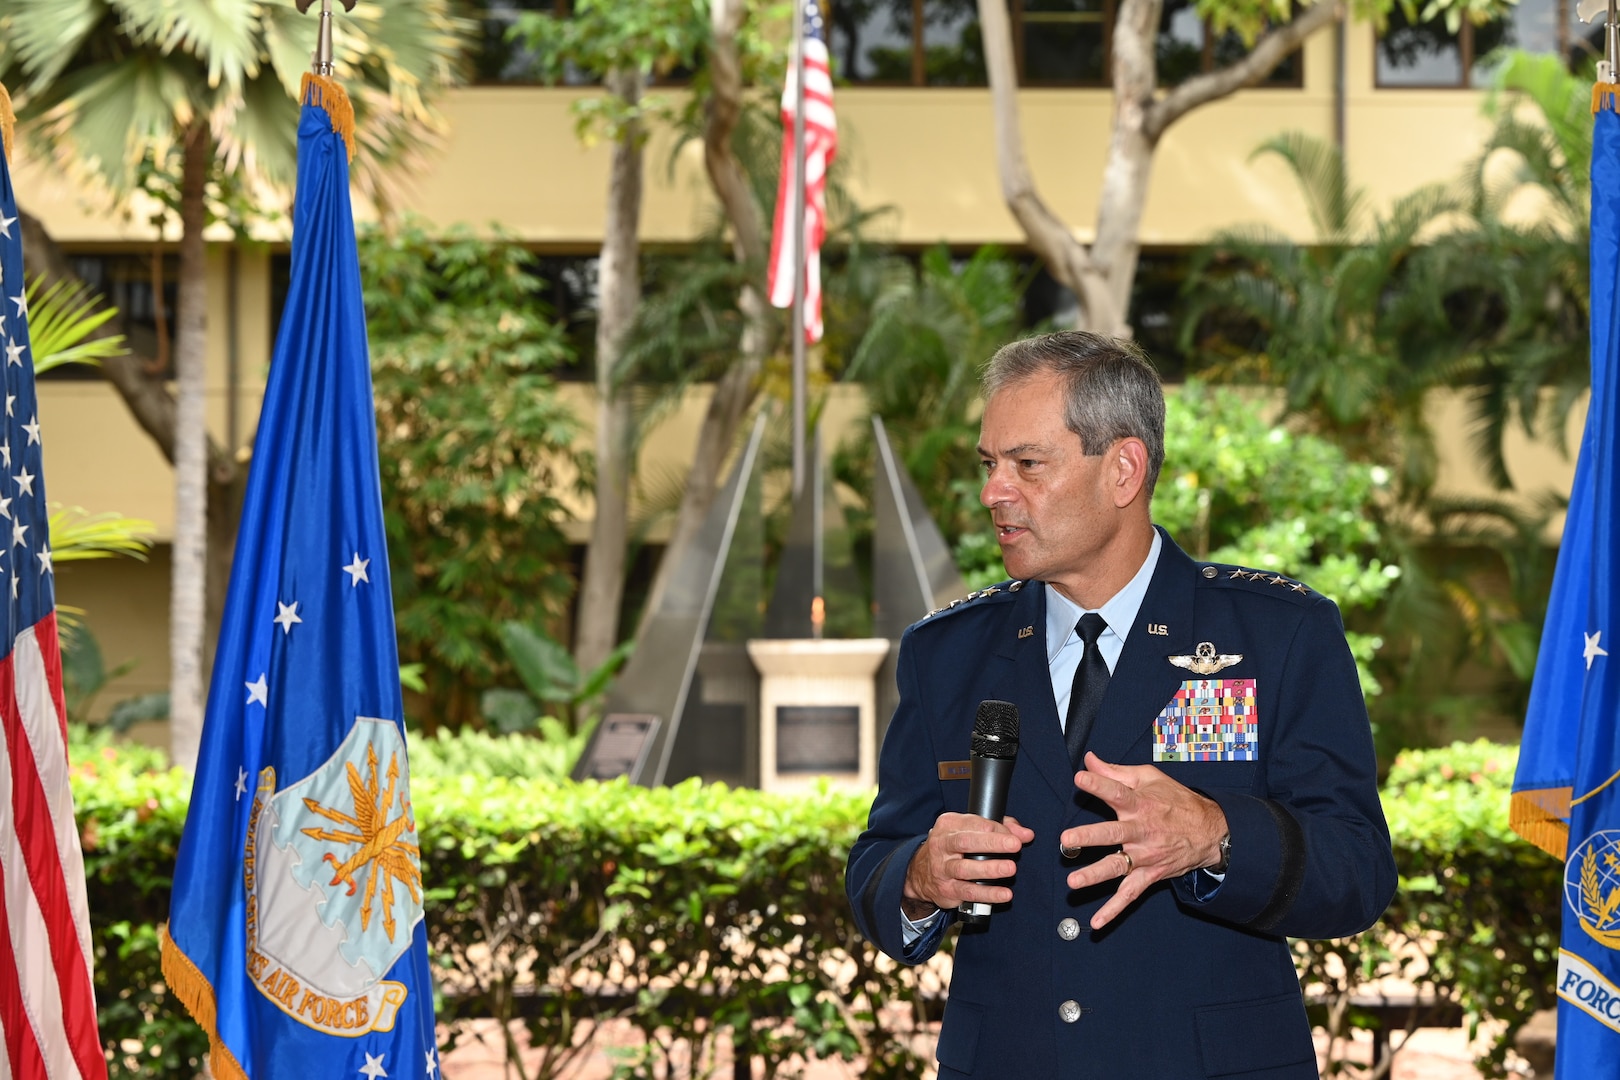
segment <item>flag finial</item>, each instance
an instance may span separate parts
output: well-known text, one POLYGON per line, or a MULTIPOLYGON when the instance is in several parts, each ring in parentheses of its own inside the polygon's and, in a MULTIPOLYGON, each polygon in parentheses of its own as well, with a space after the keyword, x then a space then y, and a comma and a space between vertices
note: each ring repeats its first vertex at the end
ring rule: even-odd
POLYGON ((1597 64, 1596 79, 1592 93, 1592 111, 1593 115, 1603 110, 1618 111, 1616 96, 1620 91, 1620 42, 1620 0, 1579 0, 1575 13, 1582 22, 1592 23, 1600 13, 1606 14, 1604 56, 1597 64))
MULTIPOLYGON (((330 77, 333 73, 332 16, 332 0, 321 0, 321 7, 316 51, 313 56, 312 70, 315 75, 330 77)), ((294 0, 297 9, 301 14, 307 13, 314 0, 294 0)), ((353 12, 356 0, 341 0, 346 11, 353 12)))
MULTIPOLYGON (((342 135, 351 161, 354 155, 354 115, 351 101, 341 85, 333 80, 334 69, 332 31, 332 0, 321 0, 317 46, 313 55, 311 72, 304 75, 301 81, 300 103, 323 108, 330 117, 333 131, 342 135)), ((307 12, 315 0, 293 0, 300 14, 307 12)), ((353 11, 356 0, 341 0, 346 11, 353 11)))

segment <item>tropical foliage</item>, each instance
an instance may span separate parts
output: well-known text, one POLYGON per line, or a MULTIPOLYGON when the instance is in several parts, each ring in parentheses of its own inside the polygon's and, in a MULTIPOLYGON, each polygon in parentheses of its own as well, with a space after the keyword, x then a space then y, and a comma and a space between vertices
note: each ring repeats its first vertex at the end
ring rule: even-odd
POLYGON ((1514 52, 1505 57, 1485 109, 1494 126, 1481 153, 1465 174, 1460 188, 1467 218, 1454 224, 1434 245, 1438 279, 1445 283, 1444 305, 1459 344, 1473 356, 1458 387, 1471 397, 1475 420, 1473 447, 1498 487, 1512 485, 1502 450, 1506 428, 1516 418, 1526 433, 1566 443, 1566 421, 1590 385, 1588 357, 1590 166, 1592 142, 1589 80, 1569 73, 1556 57, 1514 52))
MULTIPOLYGON (((287 183, 294 173, 299 85, 316 46, 317 18, 299 14, 292 4, 234 0, 179 4, 163 0, 78 0, 67 7, 49 0, 12 0, 0 15, 0 76, 24 94, 18 113, 25 130, 52 149, 67 168, 94 173, 119 193, 146 184, 156 193, 173 186, 186 131, 201 123, 217 145, 221 171, 287 183)), ((435 87, 453 81, 469 23, 455 16, 447 0, 411 0, 407 3, 362 6, 333 20, 336 73, 354 101, 360 146, 356 169, 367 192, 383 190, 381 166, 418 151, 440 122, 427 101, 435 87)))
MULTIPOLYGON (((988 518, 978 502, 977 462, 979 373, 984 361, 1002 345, 1022 334, 1022 298, 1027 279, 1016 263, 995 247, 982 247, 967 259, 957 260, 942 246, 927 250, 916 265, 894 258, 875 262, 869 272, 869 321, 853 350, 843 377, 863 386, 871 413, 881 419, 936 523, 952 538, 985 531, 988 518)), ((862 479, 859 490, 870 490, 870 479, 862 479)))
MULTIPOLYGON (((1334 442, 1276 424, 1271 395, 1209 388, 1191 381, 1167 400, 1166 463, 1154 496, 1154 515, 1195 557, 1265 569, 1299 579, 1336 602, 1345 613, 1375 610, 1401 575, 1400 565, 1380 557, 1382 536, 1373 510, 1390 485, 1386 468, 1353 460, 1334 442)), ((1347 636, 1358 664, 1363 692, 1370 697, 1381 691, 1370 665, 1383 640, 1377 633, 1350 631, 1347 636)))
POLYGON ((625 642, 612 652, 606 662, 595 670, 583 673, 565 648, 541 628, 513 620, 501 626, 500 635, 508 660, 526 689, 494 688, 484 691, 481 701, 484 718, 497 732, 512 733, 541 729, 543 743, 565 742, 590 730, 597 719, 593 711, 633 648, 633 642, 625 642))
POLYGON ((1588 87, 1551 57, 1509 54, 1486 110, 1495 125, 1478 160, 1451 187, 1431 187, 1396 201, 1385 215, 1371 214, 1333 148, 1298 135, 1273 139, 1256 152, 1281 156, 1295 172, 1319 233, 1319 243, 1305 247, 1256 229, 1224 234, 1195 258, 1181 340, 1214 378, 1260 383, 1281 390, 1289 421, 1331 437, 1355 456, 1389 468, 1397 501, 1374 504, 1384 555, 1405 571, 1375 615, 1387 644, 1376 667, 1387 693, 1372 706, 1386 749, 1431 739, 1488 715, 1522 716, 1554 561, 1544 533, 1559 506, 1549 494, 1459 498, 1434 491, 1437 467, 1431 406, 1437 394, 1460 394, 1469 414, 1475 461, 1500 488, 1512 485, 1502 448, 1509 425, 1516 422, 1531 435, 1563 440, 1567 418, 1587 387, 1587 170, 1591 149, 1588 87))
POLYGON ((500 629, 506 621, 543 622, 560 618, 572 593, 564 497, 589 474, 572 452, 579 426, 549 373, 572 359, 564 331, 541 302, 525 251, 507 240, 484 240, 462 230, 436 240, 416 221, 363 233, 359 243, 372 352, 385 515, 402 661, 423 663, 425 723, 459 725, 479 717, 478 694, 507 670, 500 629))
POLYGON ((1439 217, 1458 208, 1457 197, 1435 184, 1398 199, 1385 214, 1371 213, 1365 193, 1350 184, 1344 159, 1334 147, 1310 137, 1291 133, 1266 141, 1256 153, 1279 156, 1297 176, 1318 236, 1312 245, 1296 244, 1265 226, 1224 232, 1194 258, 1189 274, 1182 338, 1183 349, 1203 355, 1213 377, 1283 388, 1287 411, 1335 439, 1355 456, 1386 464, 1400 493, 1415 500, 1432 490, 1438 467, 1434 438, 1424 416, 1429 392, 1459 376, 1461 364, 1439 291, 1445 284, 1424 239, 1439 217))
MULTIPOLYGON (((712 1067, 722 1037, 777 1076, 815 1059, 844 1061, 864 1077, 918 1077, 927 1066, 949 960, 912 968, 882 959, 854 928, 842 887, 843 861, 865 820, 870 793, 825 791, 794 797, 686 783, 670 789, 553 781, 532 740, 471 734, 411 740, 412 788, 422 832, 426 917, 438 991, 438 1016, 458 1040, 492 1037, 511 1075, 532 1079, 568 1075, 611 1024, 627 1025, 635 1036, 619 1064, 623 1076, 699 1075, 712 1067)), ((1403 887, 1378 926, 1357 938, 1298 943, 1294 955, 1302 984, 1328 1035, 1343 1037, 1359 1021, 1350 1000, 1381 978, 1403 978, 1481 1026, 1485 1075, 1505 1076, 1504 1056, 1518 1027, 1553 995, 1561 866, 1507 829, 1507 791, 1516 757, 1511 747, 1473 744, 1401 757, 1383 792, 1403 887)), ((169 993, 158 969, 155 927, 164 916, 190 782, 181 772, 158 772, 153 753, 74 733, 72 789, 80 817, 90 902, 99 1019, 113 1077, 170 1077, 194 1074, 206 1042, 169 993)), ((1334 1075, 1344 1075, 1341 1041, 1329 1050, 1334 1075)))

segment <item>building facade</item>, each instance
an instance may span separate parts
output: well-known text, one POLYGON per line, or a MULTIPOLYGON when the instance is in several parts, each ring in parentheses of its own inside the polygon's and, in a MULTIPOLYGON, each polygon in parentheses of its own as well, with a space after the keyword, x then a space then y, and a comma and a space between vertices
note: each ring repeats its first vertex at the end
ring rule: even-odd
MULTIPOLYGON (((1509 45, 1578 58, 1590 52, 1591 29, 1573 22, 1572 0, 1523 0, 1507 19, 1482 27, 1407 24, 1397 13, 1382 35, 1366 22, 1318 33, 1266 83, 1194 112, 1167 132, 1155 160, 1141 233, 1145 257, 1174 259, 1226 227, 1262 223, 1307 242, 1313 232, 1296 184, 1280 161, 1250 156, 1266 137, 1297 130, 1341 145, 1354 179, 1381 206, 1424 183, 1451 180, 1478 151, 1489 126, 1480 109, 1498 46, 1509 45)), ((978 59, 974 0, 837 0, 829 5, 844 183, 863 207, 889 207, 881 238, 907 251, 942 243, 964 252, 989 242, 1019 251, 1023 240, 998 188, 990 98, 978 59)), ((440 226, 496 223, 555 265, 559 281, 572 273, 576 300, 588 308, 593 256, 601 241, 609 154, 576 139, 572 106, 593 88, 535 86, 527 58, 501 34, 519 8, 550 8, 566 0, 487 0, 477 82, 443 96, 444 142, 419 174, 401 178, 398 206, 440 226)), ((53 502, 152 519, 159 545, 147 565, 120 560, 62 566, 59 577, 62 602, 85 608, 109 665, 132 659, 137 665, 106 691, 102 703, 167 686, 167 542, 172 534, 172 475, 108 384, 72 372, 43 382, 39 396, 53 502)), ((1106 77, 1113 0, 1010 0, 1022 88, 1019 99, 1030 166, 1043 197, 1085 239, 1093 228, 1112 111, 1106 77)), ((75 189, 56 170, 21 158, 14 178, 20 201, 72 255, 79 272, 123 308, 139 346, 174 309, 173 227, 160 236, 141 207, 122 213, 93 192, 75 189)), ((239 449, 250 444, 287 273, 286 238, 271 231, 247 244, 220 237, 210 245, 209 416, 215 440, 239 449)), ((649 148, 642 242, 671 248, 691 243, 714 213, 697 143, 678 147, 671 131, 659 131, 649 148)), ((1158 58, 1167 82, 1222 63, 1242 43, 1212 34, 1184 0, 1170 0, 1161 28, 1158 58)), ((704 396, 700 390, 652 437, 643 453, 666 463, 688 453, 704 396)), ((1531 485, 1567 486, 1571 466, 1554 451, 1521 442, 1510 447, 1515 471, 1531 485)), ((1482 488, 1455 422, 1443 424, 1459 436, 1445 448, 1445 488, 1462 493, 1482 488)), ((589 421, 588 389, 570 386, 589 421)))

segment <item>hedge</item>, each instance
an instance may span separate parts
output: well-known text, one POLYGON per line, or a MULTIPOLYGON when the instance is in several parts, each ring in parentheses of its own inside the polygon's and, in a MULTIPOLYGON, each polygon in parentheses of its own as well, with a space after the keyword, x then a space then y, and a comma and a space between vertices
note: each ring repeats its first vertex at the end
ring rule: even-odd
MULTIPOLYGON (((843 898, 841 868, 865 817, 870 796, 825 791, 791 798, 692 782, 659 790, 621 783, 551 783, 488 775, 451 775, 427 740, 413 749, 413 794, 423 846, 427 917, 441 1022, 479 1016, 522 1021, 541 1061, 516 1075, 550 1077, 577 1057, 592 1025, 622 1017, 645 1037, 618 1065, 625 1077, 668 1075, 672 1054, 688 1058, 699 1076, 722 1035, 775 1072, 809 1056, 859 1061, 869 1077, 920 1076, 931 1058, 930 1040, 910 1037, 938 1007, 944 964, 909 970, 875 954, 857 934, 843 898)), ((1471 1022, 1498 1021, 1503 1029, 1481 1065, 1499 1075, 1507 1042, 1532 1011, 1548 1003, 1558 927, 1559 864, 1508 833, 1505 807, 1517 750, 1481 742, 1406 754, 1395 762, 1384 791, 1403 887, 1379 928, 1357 939, 1296 945, 1301 978, 1337 1033, 1358 1022, 1355 1008, 1341 1008, 1365 980, 1400 973, 1429 995, 1461 1005, 1471 1022)), ((73 785, 85 851, 100 1024, 113 1076, 195 1076, 206 1041, 165 989, 159 972, 156 927, 163 918, 190 784, 148 753, 83 739, 75 744, 73 785)), ((481 736, 483 744, 453 749, 458 767, 511 749, 481 736)))

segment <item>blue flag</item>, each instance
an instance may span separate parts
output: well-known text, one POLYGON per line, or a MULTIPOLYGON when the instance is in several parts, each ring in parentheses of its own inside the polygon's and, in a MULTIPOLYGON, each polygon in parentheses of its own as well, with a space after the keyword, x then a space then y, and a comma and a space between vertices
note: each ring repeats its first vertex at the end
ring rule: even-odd
POLYGON ((1555 983, 1559 999, 1556 1075, 1563 1080, 1620 1075, 1620 797, 1620 649, 1609 655, 1620 629, 1620 446, 1614 384, 1620 355, 1620 116, 1615 115, 1617 86, 1600 84, 1594 92, 1594 141, 1591 174, 1591 399, 1532 689, 1514 790, 1511 820, 1517 832, 1565 861, 1561 945, 1555 983))
POLYGON ((379 479, 373 398, 349 185, 347 139, 352 138, 352 112, 336 83, 306 76, 300 127, 290 289, 266 387, 207 707, 201 750, 175 874, 162 966, 170 985, 212 1037, 212 1071, 218 1079, 434 1077, 439 1067, 423 917, 420 850, 411 801, 379 479))

